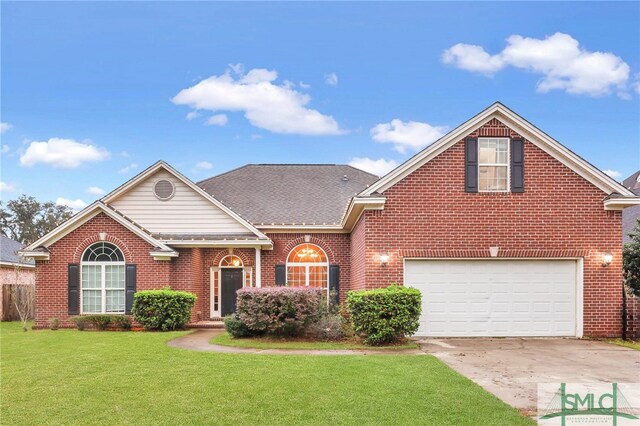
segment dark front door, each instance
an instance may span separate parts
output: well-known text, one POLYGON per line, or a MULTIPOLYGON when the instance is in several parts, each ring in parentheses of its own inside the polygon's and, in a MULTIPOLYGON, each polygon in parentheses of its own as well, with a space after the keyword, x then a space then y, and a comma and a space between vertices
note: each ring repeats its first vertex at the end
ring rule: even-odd
POLYGON ((221 271, 221 314, 223 317, 236 311, 236 290, 243 288, 243 277, 244 273, 242 268, 223 268, 221 271))

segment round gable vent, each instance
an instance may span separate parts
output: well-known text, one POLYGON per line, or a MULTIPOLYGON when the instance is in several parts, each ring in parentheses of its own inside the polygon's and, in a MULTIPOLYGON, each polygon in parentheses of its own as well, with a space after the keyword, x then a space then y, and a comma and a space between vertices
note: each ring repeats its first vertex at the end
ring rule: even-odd
POLYGON ((172 182, 165 179, 163 179, 156 182, 154 186, 154 193, 157 198, 161 200, 167 200, 171 198, 174 194, 175 188, 172 182))

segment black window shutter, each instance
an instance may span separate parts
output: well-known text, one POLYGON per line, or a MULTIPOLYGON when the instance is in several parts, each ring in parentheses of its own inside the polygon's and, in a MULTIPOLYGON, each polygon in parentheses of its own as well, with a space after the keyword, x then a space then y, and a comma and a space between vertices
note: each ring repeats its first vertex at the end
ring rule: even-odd
POLYGON ((80 313, 79 304, 80 300, 79 293, 79 264, 68 264, 68 315, 77 315, 80 313))
POLYGON ((330 296, 333 296, 332 302, 337 306, 339 304, 340 282, 340 265, 330 265, 329 270, 329 288, 330 296))
POLYGON ((136 291, 136 264, 126 264, 125 277, 125 314, 131 314, 132 307, 133 305, 134 295, 136 291))
POLYGON ((284 286, 286 283, 286 265, 276 265, 275 268, 275 284, 279 286, 284 286))
POLYGON ((524 192, 524 139, 511 139, 511 192, 518 193, 524 192))
POLYGON ((465 191, 471 193, 478 192, 478 142, 476 138, 467 138, 465 141, 465 191))

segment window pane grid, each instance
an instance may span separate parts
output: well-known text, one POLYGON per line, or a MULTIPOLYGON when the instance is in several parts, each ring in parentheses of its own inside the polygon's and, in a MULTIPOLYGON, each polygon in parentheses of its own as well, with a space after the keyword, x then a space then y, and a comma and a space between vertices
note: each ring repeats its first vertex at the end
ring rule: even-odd
POLYGON ((479 177, 479 190, 490 192, 507 191, 508 185, 508 162, 509 138, 481 138, 479 141, 479 165, 478 169, 479 177))
POLYGON ((89 247, 84 253, 81 268, 81 279, 82 313, 125 313, 125 271, 124 258, 121 251, 113 244, 105 242, 99 242, 89 247))

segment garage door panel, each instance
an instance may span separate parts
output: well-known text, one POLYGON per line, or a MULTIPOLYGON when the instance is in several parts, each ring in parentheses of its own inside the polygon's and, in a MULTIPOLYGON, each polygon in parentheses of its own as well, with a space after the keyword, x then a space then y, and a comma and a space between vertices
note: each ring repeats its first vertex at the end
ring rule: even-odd
POLYGON ((420 289, 423 296, 423 313, 418 334, 433 336, 574 336, 576 332, 576 261, 480 260, 406 260, 405 273, 406 285, 420 289))

